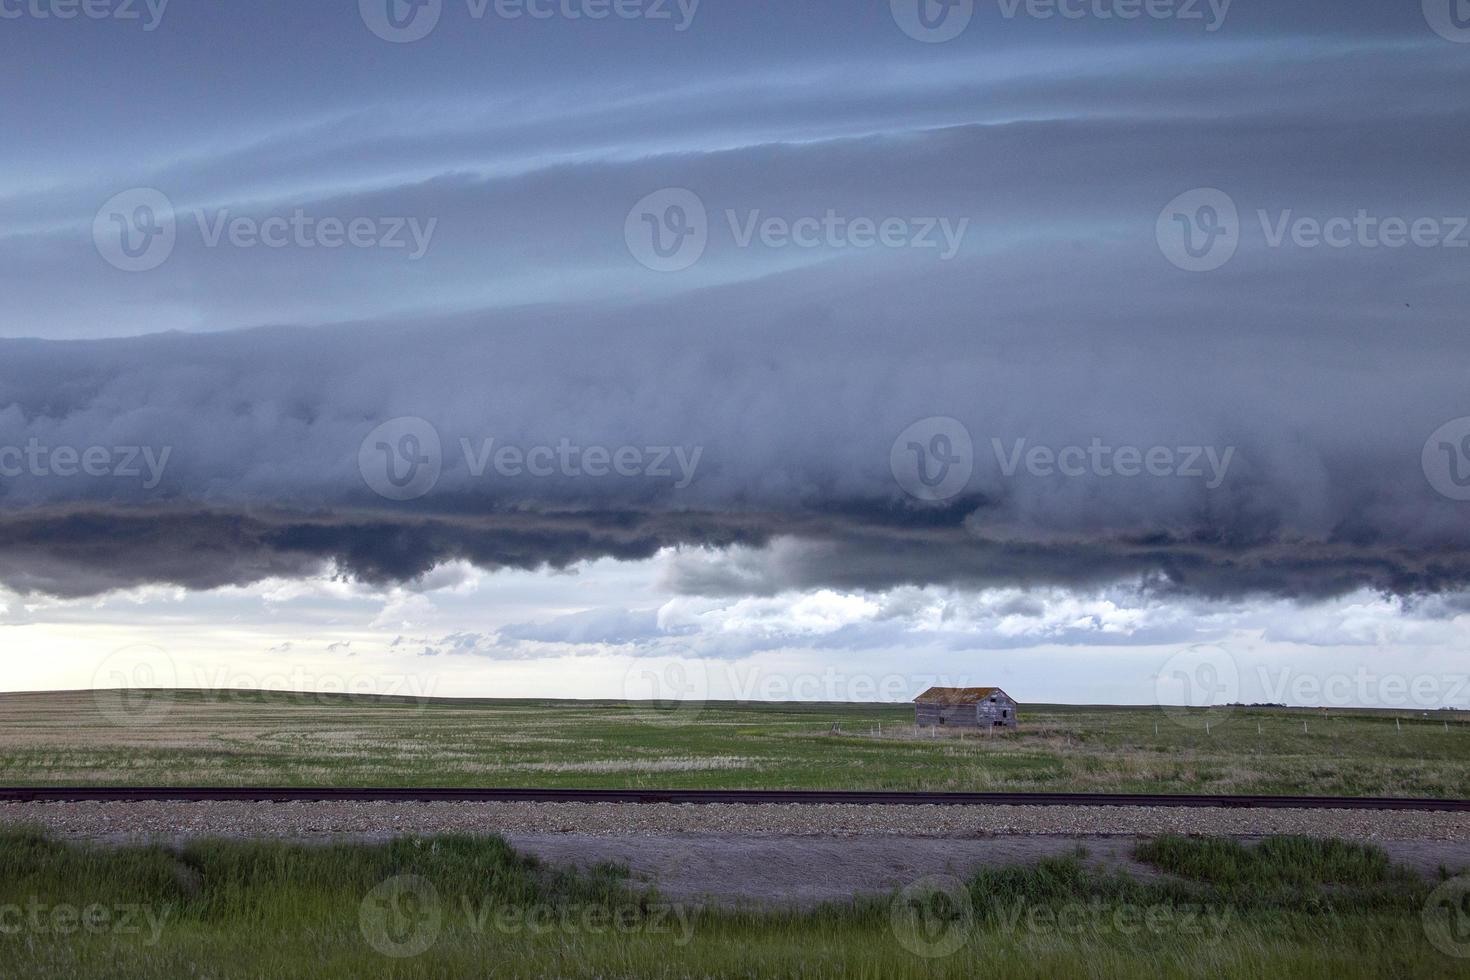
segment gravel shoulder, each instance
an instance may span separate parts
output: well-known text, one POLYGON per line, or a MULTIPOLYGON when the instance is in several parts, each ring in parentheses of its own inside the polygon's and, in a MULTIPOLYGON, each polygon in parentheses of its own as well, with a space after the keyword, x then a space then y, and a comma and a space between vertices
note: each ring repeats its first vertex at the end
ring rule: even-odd
MULTIPOLYGON (((754 903, 807 907, 824 902, 844 901, 858 895, 888 893, 928 876, 945 875, 963 879, 983 867, 1030 864, 1047 857, 1084 853, 1086 862, 1124 871, 1140 879, 1163 877, 1160 872, 1133 859, 1134 836, 1007 836, 980 838, 921 838, 878 835, 839 838, 814 836, 699 834, 617 837, 562 834, 558 835, 508 835, 516 849, 552 863, 586 867, 607 861, 627 865, 636 879, 652 885, 672 900, 731 907, 754 903)), ((1395 863, 1403 864, 1434 880, 1441 865, 1470 869, 1470 843, 1395 840, 1380 843, 1395 863)))
POLYGON ((1158 872, 1131 859, 1132 838, 1039 836, 962 839, 884 835, 841 837, 770 835, 689 834, 631 837, 598 837, 576 834, 508 836, 514 847, 551 863, 587 867, 604 861, 626 864, 635 880, 654 886, 669 900, 722 907, 774 904, 801 907, 852 900, 855 896, 888 893, 930 876, 966 877, 985 866, 1029 864, 1045 857, 1076 853, 1085 847, 1089 861, 1122 868, 1142 878, 1156 877, 1158 872))
POLYGON ((1419 812, 982 806, 978 807, 812 805, 662 805, 507 803, 86 803, 0 804, 0 826, 39 825, 64 838, 111 843, 160 842, 174 844, 198 837, 278 838, 309 842, 337 840, 377 841, 404 834, 499 833, 522 851, 553 863, 584 867, 608 861, 627 865, 636 880, 655 886, 670 899, 717 906, 808 905, 891 891, 928 875, 964 876, 983 866, 1022 864, 1086 848, 1088 859, 1144 877, 1155 873, 1131 859, 1135 839, 1167 832, 1253 837, 1276 834, 1305 834, 1371 841, 1385 848, 1393 859, 1433 877, 1440 866, 1470 869, 1470 814, 1419 812))

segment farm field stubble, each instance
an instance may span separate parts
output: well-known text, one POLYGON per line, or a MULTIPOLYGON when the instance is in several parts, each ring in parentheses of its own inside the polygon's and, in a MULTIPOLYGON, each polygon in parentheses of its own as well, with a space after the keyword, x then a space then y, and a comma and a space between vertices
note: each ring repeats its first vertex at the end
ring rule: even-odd
POLYGON ((1464 713, 1238 708, 1180 714, 1155 707, 1022 706, 1020 732, 1001 735, 915 732, 910 705, 719 703, 674 706, 619 702, 400 700, 329 695, 240 691, 92 692, 0 695, 0 785, 191 785, 677 788, 1290 794, 1470 797, 1470 720, 1464 713))

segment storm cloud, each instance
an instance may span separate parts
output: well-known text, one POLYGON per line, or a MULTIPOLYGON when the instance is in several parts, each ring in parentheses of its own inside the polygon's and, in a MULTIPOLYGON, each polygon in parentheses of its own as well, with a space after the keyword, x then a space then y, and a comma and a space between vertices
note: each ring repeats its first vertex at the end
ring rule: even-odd
POLYGON ((1164 591, 1325 596, 1365 586, 1406 594, 1461 588, 1470 569, 1465 505, 1438 494, 1423 470, 1424 442, 1446 421, 1467 411, 1455 340, 1419 326, 1413 352, 1391 333, 1356 332, 1349 351, 1330 331, 1354 332, 1345 309, 1274 332, 1259 310, 1246 331, 1226 328, 1243 303, 1225 301, 1177 321, 1055 328, 1042 333, 966 306, 956 292, 1007 272, 974 264, 942 274, 898 303, 883 277, 837 295, 808 289, 813 275, 769 280, 756 292, 730 287, 612 313, 563 306, 427 322, 84 342, 5 341, 0 375, 0 445, 145 447, 169 459, 162 481, 24 472, 3 482, 0 577, 12 589, 74 595, 158 581, 201 588, 337 569, 370 582, 407 581, 455 558, 486 567, 564 567, 593 557, 646 558, 667 547, 688 549, 670 583, 680 591, 720 594, 831 586, 880 589, 897 584, 1094 584, 1139 578, 1164 591), (949 500, 916 500, 893 466, 894 441, 915 422, 937 416, 958 420, 971 437, 973 473, 949 500), (408 417, 430 425, 438 478, 412 500, 384 499, 376 455, 370 438, 385 421, 408 417), (1167 449, 1179 471, 1164 475, 1014 466, 1022 440, 1027 447, 1167 449), (639 467, 618 474, 610 461, 620 448, 638 453, 639 467), (699 463, 682 487, 674 449, 699 463), (1203 448, 1230 463, 1215 485, 1203 448), (523 463, 536 446, 546 450, 542 476, 523 463), (496 465, 494 451, 509 447, 519 466, 496 465), (603 449, 600 470, 585 453, 603 449))
MULTIPOLYGON (((373 583, 411 582, 450 561, 529 570, 674 552, 666 584, 678 593, 719 596, 909 585, 1096 588, 1123 581, 1175 596, 1324 598, 1366 587, 1407 596, 1470 586, 1470 507, 1434 468, 1470 413, 1465 165, 1470 142, 1470 49, 1435 35, 1415 10, 1308 4, 1273 13, 1238 9, 1217 39, 1120 25, 1015 23, 1012 46, 989 29, 945 47, 915 44, 883 17, 855 24, 846 55, 813 53, 812 38, 833 24, 806 10, 770 13, 804 28, 755 65, 724 52, 717 71, 700 72, 730 14, 708 9, 650 85, 617 73, 651 38, 619 33, 618 59, 560 34, 596 71, 551 80, 514 55, 476 60, 463 31, 390 53, 361 29, 320 56, 352 67, 311 110, 257 80, 250 104, 284 103, 199 135, 181 131, 191 109, 151 76, 138 82, 154 112, 144 137, 112 130, 105 94, 91 108, 114 149, 106 176, 76 164, 42 180, 25 163, 56 151, 40 137, 6 173, 0 278, 0 586, 70 598, 160 582, 201 589, 331 572, 373 583), (268 221, 294 215, 435 223, 418 260, 396 249, 270 248, 209 241, 220 220, 268 221), (177 211, 177 240, 159 268, 130 274, 99 258, 93 223, 104 200, 137 187, 158 188, 177 211), (647 269, 628 239, 638 201, 670 189, 691 193, 707 220, 707 247, 687 270, 647 269), (1239 212, 1236 250, 1210 270, 1181 269, 1158 238, 1181 194, 1221 192, 1239 212), (913 452, 928 452, 961 476, 941 493, 904 471, 913 452), (902 234, 879 245, 853 228, 897 221, 902 234), (1435 232, 1383 236, 1386 221, 1435 232), (1354 229, 1341 245, 1321 241, 1332 225, 1354 229), (385 76, 419 88, 386 97, 385 76), (821 227, 813 246, 792 230, 821 227)), ((183 9, 157 33, 165 49, 209 30, 183 9)), ((239 41, 267 59, 271 28, 239 41)))

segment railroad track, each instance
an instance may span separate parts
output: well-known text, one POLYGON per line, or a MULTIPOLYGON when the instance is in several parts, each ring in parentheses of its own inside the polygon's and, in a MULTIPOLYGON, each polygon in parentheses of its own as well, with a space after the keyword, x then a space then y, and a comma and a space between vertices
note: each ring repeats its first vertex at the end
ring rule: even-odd
POLYGON ((1232 808, 1237 809, 1332 809, 1470 812, 1470 800, 1307 796, 1169 795, 1085 793, 1008 793, 832 791, 561 789, 157 787, 0 787, 0 802, 208 802, 231 801, 264 802, 531 802, 649 804, 798 804, 989 806, 1000 805, 1045 806, 1232 808))

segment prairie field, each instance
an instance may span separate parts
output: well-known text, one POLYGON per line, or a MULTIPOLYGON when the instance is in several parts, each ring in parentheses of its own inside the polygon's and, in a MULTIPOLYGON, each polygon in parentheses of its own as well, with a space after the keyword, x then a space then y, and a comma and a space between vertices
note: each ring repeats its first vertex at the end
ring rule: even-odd
POLYGON ((87 692, 0 695, 0 784, 370 786, 1086 791, 1470 797, 1470 720, 1464 714, 1236 707, 1188 713, 1151 707, 1022 706, 1020 731, 1006 734, 914 729, 910 705, 721 703, 662 705, 621 702, 395 700, 329 695, 233 691, 87 692))

